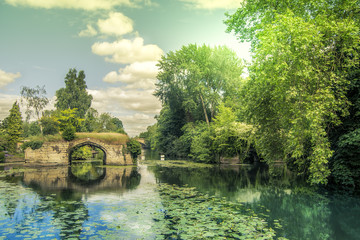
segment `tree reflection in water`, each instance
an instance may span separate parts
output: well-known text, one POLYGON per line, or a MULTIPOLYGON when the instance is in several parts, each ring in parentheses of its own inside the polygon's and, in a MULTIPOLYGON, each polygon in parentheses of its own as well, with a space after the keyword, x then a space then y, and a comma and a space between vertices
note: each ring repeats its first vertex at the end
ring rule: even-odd
POLYGON ((292 173, 281 167, 277 168, 276 174, 270 175, 266 166, 258 165, 252 165, 234 166, 226 168, 221 167, 187 168, 182 166, 174 167, 175 166, 168 167, 156 165, 151 168, 155 175, 158 182, 163 183, 175 184, 181 186, 195 187, 199 191, 211 195, 215 195, 221 197, 225 197, 229 200, 243 203, 245 207, 252 210, 269 223, 269 226, 276 230, 277 237, 284 237, 288 239, 357 239, 360 234, 360 230, 358 227, 360 223, 360 202, 358 198, 347 196, 339 195, 319 189, 309 187, 305 181, 292 173))
MULTIPOLYGON (((88 206, 87 198, 97 194, 107 192, 120 194, 124 193, 130 189, 134 189, 139 185, 141 177, 136 168, 130 167, 115 167, 107 169, 105 165, 99 168, 98 164, 85 164, 82 166, 78 164, 74 167, 65 167, 28 169, 15 178, 10 176, 0 179, 0 192, 0 205, 5 206, 0 208, 0 219, 2 223, 0 230, 0 235, 8 239, 41 238, 74 239, 78 239, 82 237, 99 236, 99 230, 108 230, 107 226, 101 226, 101 219, 91 219, 88 206), (89 227, 89 223, 95 225, 94 229, 89 227), (78 174, 80 180, 75 178, 74 174, 78 174), (17 184, 22 181, 22 186, 17 184), (17 183, 12 183, 15 179, 17 183)), ((110 229, 110 231, 118 231, 118 229, 110 229)))

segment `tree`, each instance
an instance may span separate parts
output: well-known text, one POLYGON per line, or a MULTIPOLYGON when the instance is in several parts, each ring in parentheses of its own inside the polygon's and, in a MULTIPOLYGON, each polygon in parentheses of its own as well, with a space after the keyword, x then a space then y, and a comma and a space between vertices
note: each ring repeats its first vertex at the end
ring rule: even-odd
POLYGON ((11 112, 10 113, 6 120, 6 127, 5 131, 6 135, 6 140, 7 150, 10 152, 15 152, 16 150, 16 145, 19 141, 21 139, 21 135, 23 134, 22 124, 21 111, 20 113, 19 103, 15 102, 9 112, 11 112))
POLYGON ((78 75, 76 69, 70 69, 65 78, 65 88, 62 88, 56 91, 56 95, 57 99, 56 100, 55 107, 60 110, 73 109, 75 108, 78 109, 77 114, 79 118, 84 118, 85 114, 90 107, 92 100, 92 95, 88 94, 86 90, 87 86, 85 80, 85 76, 84 71, 79 71, 78 75))
POLYGON ((205 121, 208 125, 216 113, 217 106, 224 98, 232 96, 231 92, 239 87, 243 68, 242 62, 236 57, 235 53, 225 47, 218 47, 212 48, 205 45, 201 46, 194 44, 190 44, 175 52, 171 52, 162 58, 158 64, 160 71, 157 77, 158 81, 155 94, 163 103, 168 105, 170 109, 181 108, 185 115, 187 122, 194 122, 198 120, 205 121))
POLYGON ((329 175, 328 161, 333 153, 331 149, 328 134, 329 129, 340 124, 340 116, 347 116, 349 102, 346 96, 349 84, 348 73, 352 68, 359 66, 359 6, 353 1, 320 1, 298 0, 290 2, 274 2, 262 0, 258 1, 251 0, 242 2, 242 7, 234 14, 228 16, 227 24, 229 31, 234 31, 242 41, 252 41, 253 63, 249 70, 250 78, 243 90, 243 97, 244 113, 247 117, 247 121, 257 127, 256 149, 269 164, 280 159, 295 163, 299 171, 303 172, 309 176, 309 180, 312 184, 326 183, 329 175))
POLYGON ((134 138, 130 139, 127 143, 127 148, 132 157, 134 162, 135 162, 137 158, 141 153, 141 144, 135 139, 134 138))
POLYGON ((84 119, 79 118, 77 114, 77 109, 75 108, 71 109, 68 109, 54 112, 54 116, 56 120, 59 124, 59 129, 60 131, 64 131, 68 126, 72 126, 76 129, 74 130, 80 130, 81 125, 84 120, 84 119))
POLYGON ((75 139, 76 128, 75 127, 71 125, 67 125, 64 129, 62 133, 62 136, 64 140, 69 141, 73 141, 71 140, 75 139))
POLYGON ((332 172, 331 180, 338 185, 342 187, 358 190, 360 186, 360 80, 360 69, 355 69, 349 73, 349 79, 351 83, 349 90, 347 93, 347 97, 351 103, 349 110, 349 115, 341 118, 342 124, 337 127, 331 129, 330 133, 330 137, 332 145, 332 149, 335 151, 333 156, 330 160, 330 168, 332 172))
POLYGON ((35 121, 30 123, 26 122, 23 123, 23 136, 26 137, 32 136, 36 136, 41 134, 41 126, 39 122, 37 121, 35 121))
POLYGON ((92 132, 97 130, 98 128, 99 130, 99 124, 97 120, 98 118, 98 114, 97 110, 93 108, 89 108, 87 112, 86 111, 85 119, 83 123, 85 128, 84 131, 88 132, 92 132))
POLYGON ((41 125, 43 130, 43 135, 54 135, 58 133, 59 133, 59 124, 57 120, 54 116, 46 115, 44 115, 40 120, 41 125))
POLYGON ((112 117, 110 121, 111 121, 111 123, 114 127, 114 131, 120 133, 125 133, 122 121, 118 118, 116 117, 112 117))
POLYGON ((161 112, 158 117, 156 145, 163 154, 173 157, 187 157, 190 152, 190 143, 185 138, 179 139, 184 134, 183 127, 188 123, 205 122, 208 128, 213 120, 217 112, 218 105, 223 101, 235 98, 235 94, 241 86, 243 66, 242 61, 237 58, 235 53, 225 47, 216 47, 212 48, 206 45, 198 46, 195 44, 190 44, 175 52, 170 52, 165 56, 163 56, 158 65, 160 70, 156 87, 155 95, 162 101, 163 107, 161 112))
POLYGON ((36 116, 37 120, 40 120, 40 114, 41 112, 49 102, 48 98, 46 97, 46 93, 45 86, 42 86, 41 89, 38 85, 34 88, 30 88, 25 86, 21 88, 21 103, 26 102, 26 112, 25 110, 26 117, 26 121, 28 122, 33 114, 36 116))
POLYGON ((139 136, 140 138, 144 138, 146 146, 152 150, 153 150, 157 149, 158 129, 157 131, 158 125, 155 123, 154 125, 150 126, 147 127, 147 131, 145 132, 140 133, 139 136))
POLYGON ((242 160, 246 158, 249 151, 250 145, 254 142, 255 129, 253 126, 245 123, 239 122, 238 121, 233 109, 222 104, 219 107, 219 113, 215 117, 214 121, 211 126, 214 132, 212 137, 215 150, 216 154, 220 156, 230 157, 237 156, 242 160))

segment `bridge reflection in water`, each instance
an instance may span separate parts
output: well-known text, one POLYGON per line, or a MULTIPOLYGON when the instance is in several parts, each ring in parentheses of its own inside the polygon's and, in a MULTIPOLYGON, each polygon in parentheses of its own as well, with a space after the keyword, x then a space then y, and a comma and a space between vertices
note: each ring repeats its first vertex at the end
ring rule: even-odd
POLYGON ((81 163, 70 166, 60 166, 52 168, 39 168, 24 172, 23 183, 27 186, 31 187, 39 193, 43 193, 56 192, 64 190, 72 190, 79 193, 94 193, 98 191, 125 191, 136 188, 140 182, 141 176, 138 172, 136 167, 107 167, 100 165, 98 165, 91 163, 81 163))

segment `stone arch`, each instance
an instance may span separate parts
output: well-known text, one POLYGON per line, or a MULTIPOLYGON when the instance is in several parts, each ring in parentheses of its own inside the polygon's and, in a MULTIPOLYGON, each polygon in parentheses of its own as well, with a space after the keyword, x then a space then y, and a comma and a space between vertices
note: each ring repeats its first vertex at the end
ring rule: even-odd
POLYGON ((103 164, 110 165, 134 165, 134 162, 129 153, 127 152, 125 144, 115 144, 107 143, 99 139, 95 138, 82 138, 71 141, 44 142, 41 148, 34 150, 28 147, 25 151, 25 162, 30 164, 61 165, 68 165, 70 162, 70 155, 74 148, 86 145, 94 146, 100 149, 104 152, 105 159, 103 164))
POLYGON ((84 146, 89 146, 96 147, 103 151, 104 155, 103 160, 103 164, 106 165, 106 161, 108 153, 108 151, 104 145, 105 144, 100 143, 94 139, 81 139, 76 141, 76 140, 70 145, 67 152, 69 164, 71 164, 71 155, 74 150, 75 149, 84 146))

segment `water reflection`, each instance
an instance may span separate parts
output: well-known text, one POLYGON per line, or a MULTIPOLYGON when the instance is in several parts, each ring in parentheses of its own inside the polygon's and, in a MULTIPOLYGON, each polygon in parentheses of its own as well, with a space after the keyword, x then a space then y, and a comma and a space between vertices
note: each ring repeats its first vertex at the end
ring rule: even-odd
POLYGON ((360 234, 360 230, 358 227, 360 223, 360 202, 358 198, 347 196, 333 194, 320 189, 310 188, 304 180, 291 173, 284 167, 279 168, 276 175, 270 175, 265 165, 226 166, 210 168, 197 168, 169 167, 153 166, 151 169, 159 182, 195 187, 201 192, 226 198, 232 201, 241 202, 248 208, 254 210, 257 214, 268 222, 272 228, 277 228, 277 237, 284 237, 288 239, 357 239, 360 234))
POLYGON ((96 161, 86 161, 84 162, 73 162, 70 168, 69 167, 70 172, 69 173, 70 177, 76 181, 83 182, 88 185, 90 182, 97 181, 101 181, 106 175, 106 168, 103 167, 102 162, 96 161))
MULTIPOLYGON (((27 169, 21 172, 14 171, 10 174, 0 177, 0 236, 6 239, 42 238, 51 239, 89 239, 94 238, 155 239, 153 228, 155 223, 162 226, 162 222, 154 223, 154 215, 165 214, 159 211, 164 209, 164 195, 159 194, 156 183, 178 184, 196 188, 200 192, 225 198, 232 202, 239 202, 256 213, 258 217, 266 220, 271 228, 276 229, 277 237, 285 237, 289 239, 357 239, 360 234, 360 203, 359 198, 309 188, 304 181, 284 168, 279 169, 277 176, 270 175, 266 167, 262 165, 225 166, 188 168, 184 162, 181 167, 167 167, 142 165, 136 168, 128 167, 102 167, 76 166, 72 169, 67 167, 27 169)), ((160 229, 161 234, 167 230, 160 229)), ((163 220, 169 222, 169 218, 163 220)))
POLYGON ((100 194, 107 193, 111 194, 116 193, 121 195, 132 189, 136 189, 140 182, 141 177, 136 168, 129 167, 105 168, 87 164, 83 166, 79 165, 69 167, 46 168, 30 169, 26 169, 20 174, 16 174, 8 175, 0 180, 0 225, 0 235, 8 239, 22 239, 27 238, 38 239, 36 238, 78 239, 82 236, 96 236, 99 230, 109 230, 105 223, 103 226, 98 216, 95 221, 91 219, 89 211, 97 211, 97 207, 94 208, 88 204, 87 199, 100 194), (96 231, 90 231, 89 223, 95 225, 96 231), (85 184, 87 179, 89 184, 85 184), (21 185, 17 184, 21 181, 21 185))
POLYGON ((102 191, 127 191, 128 189, 132 189, 139 185, 141 176, 137 171, 136 167, 99 167, 95 165, 82 164, 78 164, 70 167, 42 168, 24 172, 22 181, 26 185, 41 193, 45 193, 62 191, 64 189, 70 189, 78 192, 87 193, 102 191))

